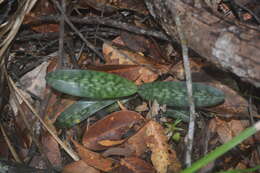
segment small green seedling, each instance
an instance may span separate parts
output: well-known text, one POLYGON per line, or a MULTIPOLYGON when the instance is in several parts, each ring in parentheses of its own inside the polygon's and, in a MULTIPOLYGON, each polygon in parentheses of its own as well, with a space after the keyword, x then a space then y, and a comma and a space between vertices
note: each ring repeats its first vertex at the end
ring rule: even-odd
POLYGON ((180 142, 179 141, 181 137, 180 131, 183 131, 184 129, 177 127, 182 121, 181 119, 177 119, 175 122, 171 123, 165 123, 166 127, 166 132, 167 136, 171 136, 171 139, 176 142, 180 142))

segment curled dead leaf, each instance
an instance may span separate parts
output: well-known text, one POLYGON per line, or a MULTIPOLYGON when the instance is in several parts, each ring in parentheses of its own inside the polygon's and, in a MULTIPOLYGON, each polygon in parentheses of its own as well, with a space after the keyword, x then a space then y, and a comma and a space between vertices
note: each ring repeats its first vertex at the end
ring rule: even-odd
POLYGON ((121 171, 118 172, 126 172, 122 170, 127 169, 129 172, 136 173, 154 173, 156 172, 154 168, 153 169, 152 165, 141 159, 137 157, 127 157, 120 160, 121 167, 119 167, 119 171, 121 168, 121 171))
POLYGON ((56 140, 48 133, 44 133, 42 137, 41 136, 41 141, 43 149, 43 151, 47 157, 51 164, 57 168, 60 168, 62 163, 62 160, 59 146, 56 140))
POLYGON ((97 142, 99 143, 99 144, 103 146, 110 147, 116 145, 122 144, 125 140, 102 140, 97 142))
POLYGON ((139 79, 141 74, 140 75, 139 70, 143 67, 139 65, 99 65, 97 66, 87 66, 87 70, 88 69, 99 71, 103 71, 109 73, 116 74, 129 80, 134 81, 135 81, 139 79))
POLYGON ((181 166, 177 158, 175 151, 169 146, 167 137, 164 133, 164 130, 162 126, 158 123, 154 121, 150 121, 148 125, 149 125, 146 131, 147 137, 147 143, 146 141, 148 148, 152 151, 151 160, 154 166, 158 173, 166 173, 167 171, 174 172, 179 172, 181 167, 181 166))
POLYGON ((136 124, 139 128, 141 123, 142 125, 144 121, 144 118, 139 114, 135 112, 131 111, 119 111, 111 114, 100 120, 88 128, 88 130, 84 133, 83 140, 83 145, 88 148, 94 150, 103 150, 107 148, 108 148, 108 146, 100 145, 100 141, 108 140, 112 141, 112 140, 116 141, 121 140, 124 135, 126 135, 127 132, 131 130, 135 130, 136 126, 135 127, 136 124))
POLYGON ((74 162, 67 165, 63 168, 62 173, 87 173, 85 172, 90 173, 100 173, 100 171, 92 167, 87 165, 83 160, 79 160, 79 161, 74 162))
POLYGON ((215 118, 211 120, 209 124, 210 124, 210 130, 217 133, 220 139, 220 141, 222 144, 227 142, 236 136, 240 133, 246 128, 246 123, 241 120, 231 119, 233 120, 223 120, 219 118, 215 118))
POLYGON ((181 166, 176 155, 175 151, 169 146, 168 141, 163 128, 160 124, 156 122, 151 120, 133 136, 128 139, 124 145, 125 147, 130 149, 132 151, 133 155, 140 156, 146 151, 149 150, 152 152, 151 156, 151 160, 153 165, 155 169, 158 173, 166 173, 167 171, 172 172, 176 172, 176 173, 180 171, 181 166))
POLYGON ((77 141, 72 140, 73 144, 74 144, 79 155, 82 160, 88 165, 102 171, 108 172, 112 170, 116 167, 117 167, 117 163, 116 163, 110 159, 104 157, 98 153, 96 153, 87 149, 81 145, 76 142, 77 141))
POLYGON ((103 53, 106 60, 107 64, 120 65, 137 65, 141 66, 141 67, 138 72, 140 77, 136 80, 136 84, 140 84, 144 83, 151 82, 157 79, 160 74, 163 74, 168 72, 170 67, 169 66, 169 65, 158 62, 139 53, 128 50, 118 48, 110 43, 104 43, 103 46, 103 53))

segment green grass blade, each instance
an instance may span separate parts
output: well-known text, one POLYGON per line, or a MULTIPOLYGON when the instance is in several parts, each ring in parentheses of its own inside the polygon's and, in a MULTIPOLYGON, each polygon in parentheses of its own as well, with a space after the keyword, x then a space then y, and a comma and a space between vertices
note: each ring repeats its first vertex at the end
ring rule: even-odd
POLYGON ((196 171, 211 162, 225 153, 240 143, 244 140, 251 136, 259 130, 260 122, 259 122, 254 126, 250 127, 245 130, 228 142, 218 147, 214 150, 212 151, 201 159, 195 162, 189 167, 183 170, 181 173, 192 173, 196 171))
POLYGON ((253 168, 243 169, 232 170, 224 171, 216 172, 219 173, 252 173, 258 170, 260 170, 260 165, 257 166, 253 168))

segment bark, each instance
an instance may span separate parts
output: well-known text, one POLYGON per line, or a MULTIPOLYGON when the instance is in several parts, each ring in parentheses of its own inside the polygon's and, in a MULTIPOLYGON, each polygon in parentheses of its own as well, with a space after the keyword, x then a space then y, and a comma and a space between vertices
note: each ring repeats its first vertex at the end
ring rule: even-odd
POLYGON ((175 40, 178 40, 178 34, 176 29, 174 20, 176 15, 180 15, 182 23, 182 28, 188 42, 188 46, 202 56, 224 70, 233 72, 243 80, 249 82, 257 87, 260 87, 260 32, 258 28, 235 22, 228 21, 204 9, 195 7, 179 0, 146 0, 146 4, 151 14, 159 23, 170 37, 175 40))

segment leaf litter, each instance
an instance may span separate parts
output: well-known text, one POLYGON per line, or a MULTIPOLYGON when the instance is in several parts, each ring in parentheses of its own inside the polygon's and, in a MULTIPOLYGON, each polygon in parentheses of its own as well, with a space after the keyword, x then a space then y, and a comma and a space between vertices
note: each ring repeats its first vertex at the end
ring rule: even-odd
MULTIPOLYGON (((24 161, 29 156, 32 145, 32 140, 21 119, 19 111, 24 111, 43 148, 43 153, 53 166, 65 173, 102 172, 122 172, 127 171, 139 173, 148 172, 154 172, 165 173, 169 171, 179 172, 184 165, 182 161, 182 150, 178 150, 178 144, 167 137, 165 121, 171 124, 174 120, 169 117, 163 117, 164 112, 171 109, 154 101, 151 106, 139 97, 130 101, 124 109, 120 111, 107 113, 103 107, 94 112, 87 120, 81 121, 71 129, 67 129, 64 142, 68 144, 74 144, 71 148, 76 150, 81 160, 63 163, 64 154, 60 149, 57 142, 41 127, 23 101, 14 101, 16 93, 11 92, 10 104, 15 116, 13 121, 17 132, 20 128, 21 133, 9 133, 18 139, 16 145, 24 151, 18 154, 24 161), (67 139, 71 131, 74 139, 67 139)), ((88 52, 78 53, 78 57, 68 62, 78 62, 82 69, 87 69, 115 74, 123 77, 139 85, 156 81, 176 81, 185 79, 182 64, 176 57, 169 56, 178 54, 165 52, 168 46, 155 39, 129 33, 124 31, 103 43, 98 45, 103 54, 106 62, 104 63, 88 52)), ((194 144, 201 150, 207 150, 230 140, 249 125, 248 108, 249 102, 238 90, 237 86, 224 84, 224 79, 216 80, 216 76, 204 69, 208 64, 204 62, 198 62, 191 59, 191 68, 194 81, 209 85, 219 89, 225 93, 225 102, 215 107, 201 109, 201 116, 208 124, 205 129, 198 129, 200 135, 205 131, 209 130, 210 136, 208 140, 204 141, 208 146, 200 146, 198 141, 194 144)), ((77 102, 80 98, 65 95, 46 87, 45 75, 58 65, 55 57, 37 64, 27 73, 20 77, 18 84, 32 105, 40 112, 55 134, 62 134, 55 124, 56 119, 72 105, 77 102), (42 101, 46 102, 45 107, 42 101)), ((87 10, 95 10, 92 15, 96 15, 98 10, 108 16, 115 11, 126 9, 142 14, 147 14, 146 9, 138 3, 117 1, 107 3, 92 0, 88 2, 82 1, 75 7, 75 14, 85 14, 87 10)), ((257 150, 251 146, 255 145, 255 140, 252 138, 239 146, 239 150, 248 151, 250 147, 253 153, 249 159, 240 160, 231 168, 246 168, 257 163, 257 150)), ((57 24, 42 25, 38 27, 32 26, 31 29, 35 32, 50 35, 50 32, 57 33, 59 29, 57 24)), ((25 25, 39 18, 40 14, 33 10, 24 21, 25 25)), ((44 5, 48 6, 42 9, 45 14, 49 13, 56 14, 51 5, 44 5)), ((31 156, 33 166, 39 166, 34 162, 42 161, 44 157, 31 156)), ((148 24, 140 22, 137 17, 132 21, 140 27, 144 27, 148 24)), ((257 107, 252 105, 251 115, 257 117, 257 107)), ((223 159, 223 164, 228 163, 230 158, 234 157, 232 153, 223 159)), ((32 44, 26 43, 25 50, 29 52, 33 50, 32 44)), ((179 145, 184 145, 185 134, 181 134, 179 145)), ((90 30, 86 31, 93 35, 100 33, 96 27, 94 33, 90 30)), ((45 55, 53 53, 50 45, 45 55)), ((19 49, 20 45, 15 42, 13 49, 19 49)), ((76 49, 81 41, 75 40, 76 49)), ((234 82, 233 78, 229 78, 229 84, 234 82)), ((115 33, 112 28, 106 32, 115 33)), ((4 157, 11 157, 5 153, 4 157)), ((33 53, 37 56, 37 50, 33 53)), ((187 129, 186 124, 182 128, 187 129)), ((47 165, 41 168, 46 169, 47 165)), ((219 76, 229 76, 224 74, 219 76)))

